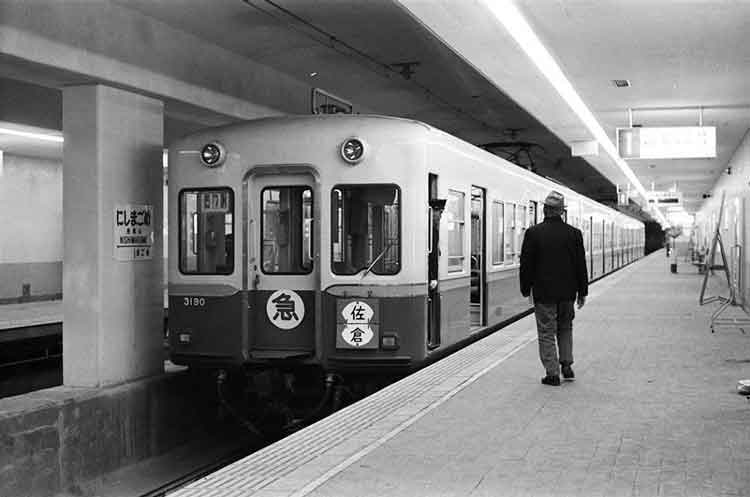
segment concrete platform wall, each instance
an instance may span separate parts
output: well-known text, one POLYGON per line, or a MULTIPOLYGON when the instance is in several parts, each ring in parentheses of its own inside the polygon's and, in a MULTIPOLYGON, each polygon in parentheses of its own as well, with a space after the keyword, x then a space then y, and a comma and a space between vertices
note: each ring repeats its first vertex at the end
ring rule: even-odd
POLYGON ((1 154, 0 159, 0 222, 5 232, 14 236, 0 236, 0 303, 5 303, 56 298, 60 298, 62 290, 63 229, 62 224, 62 161, 1 154))
POLYGON ((81 496, 103 474, 147 458, 156 456, 206 434, 211 430, 216 414, 210 389, 203 393, 197 390, 189 374, 184 371, 104 389, 54 388, 0 400, 0 496, 49 496, 63 491, 81 496))

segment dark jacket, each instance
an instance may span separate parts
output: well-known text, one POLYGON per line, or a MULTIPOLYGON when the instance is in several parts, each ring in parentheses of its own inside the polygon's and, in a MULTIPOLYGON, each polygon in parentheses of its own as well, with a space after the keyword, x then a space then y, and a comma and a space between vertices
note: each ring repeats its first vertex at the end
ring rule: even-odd
POLYGON ((573 301, 578 296, 586 296, 588 292, 588 276, 582 235, 581 231, 563 222, 560 216, 546 218, 542 223, 531 227, 525 232, 520 259, 520 285, 522 296, 528 296, 533 289, 534 301, 544 303, 555 303, 561 301, 573 301))

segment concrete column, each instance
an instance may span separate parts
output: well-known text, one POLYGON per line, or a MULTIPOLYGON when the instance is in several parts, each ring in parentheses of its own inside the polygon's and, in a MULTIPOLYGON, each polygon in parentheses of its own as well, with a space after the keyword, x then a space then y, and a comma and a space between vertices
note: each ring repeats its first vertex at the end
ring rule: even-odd
POLYGON ((69 386, 105 386, 163 372, 162 339, 163 292, 162 277, 162 181, 163 105, 161 101, 101 85, 66 87, 63 91, 63 124, 64 140, 63 180, 64 252, 63 276, 64 314, 63 345, 63 382, 69 386), (141 260, 122 260, 122 253, 116 256, 115 243, 116 208, 125 205, 152 205, 151 226, 154 240, 147 259, 140 253, 141 260))

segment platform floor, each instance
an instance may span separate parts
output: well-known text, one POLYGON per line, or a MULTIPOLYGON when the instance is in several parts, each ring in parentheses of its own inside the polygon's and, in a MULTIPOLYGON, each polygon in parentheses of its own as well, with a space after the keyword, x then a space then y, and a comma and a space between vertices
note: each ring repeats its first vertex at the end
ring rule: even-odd
POLYGON ((394 496, 750 496, 750 402, 736 391, 737 380, 750 378, 750 335, 730 327, 710 334, 709 317, 715 306, 698 307, 698 297, 702 276, 689 264, 680 264, 677 274, 671 274, 662 250, 593 285, 589 301, 574 321, 575 380, 556 388, 539 384, 543 370, 538 358, 533 317, 529 317, 372 396, 173 495, 186 496, 394 496))
POLYGON ((23 327, 43 325, 48 324, 62 322, 63 318, 63 307, 62 300, 53 300, 49 301, 39 301, 24 303, 0 305, 0 330, 23 327))

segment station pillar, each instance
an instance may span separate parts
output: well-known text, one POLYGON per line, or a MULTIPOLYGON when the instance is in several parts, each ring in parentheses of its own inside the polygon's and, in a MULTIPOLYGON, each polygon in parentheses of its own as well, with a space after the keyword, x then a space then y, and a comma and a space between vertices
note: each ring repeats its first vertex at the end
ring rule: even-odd
POLYGON ((63 383, 68 386, 96 387, 115 384, 163 372, 162 191, 163 103, 152 98, 101 85, 66 87, 63 91, 63 123, 64 145, 63 172, 63 224, 64 250, 63 273, 63 383))

